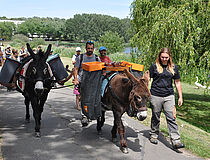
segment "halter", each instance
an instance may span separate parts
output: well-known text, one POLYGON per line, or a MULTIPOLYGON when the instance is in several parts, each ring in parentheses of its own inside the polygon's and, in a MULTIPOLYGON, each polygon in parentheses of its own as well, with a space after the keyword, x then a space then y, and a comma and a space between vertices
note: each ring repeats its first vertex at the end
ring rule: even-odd
MULTIPOLYGON (((29 66, 33 61, 33 59, 29 59, 26 63, 21 66, 19 72, 15 75, 17 75, 17 83, 18 91, 19 89, 22 93, 25 87, 24 84, 25 86, 25 80, 27 80, 33 83, 35 83, 38 81, 30 77, 26 76, 26 72, 29 66), (22 83, 23 87, 20 87, 19 83, 22 83), (24 67, 24 71, 23 69, 24 67)), ((46 61, 46 63, 48 67, 48 71, 50 75, 50 77, 48 77, 42 80, 44 84, 47 81, 56 82, 56 80, 54 80, 52 71, 48 63, 46 61)))

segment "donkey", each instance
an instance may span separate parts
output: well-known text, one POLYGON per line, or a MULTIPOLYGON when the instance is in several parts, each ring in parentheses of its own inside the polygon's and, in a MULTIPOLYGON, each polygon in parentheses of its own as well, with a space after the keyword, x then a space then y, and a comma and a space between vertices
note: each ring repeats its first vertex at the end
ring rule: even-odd
POLYGON ((25 98, 26 112, 26 121, 29 122, 30 120, 29 107, 29 103, 31 103, 33 111, 33 116, 35 120, 35 137, 39 137, 41 136, 40 131, 41 119, 41 115, 43 111, 43 107, 47 98, 51 88, 52 88, 52 81, 53 83, 52 75, 49 71, 49 66, 46 62, 51 50, 51 45, 52 44, 48 45, 47 51, 45 53, 41 50, 39 50, 37 54, 34 53, 31 48, 29 44, 27 43, 26 45, 31 57, 29 58, 31 62, 30 63, 26 72, 25 77, 23 77, 25 80, 25 87, 22 93, 25 98))
MULTIPOLYGON (((120 149, 121 149, 123 153, 128 153, 127 143, 125 137, 125 129, 121 119, 122 115, 126 112, 128 112, 130 116, 138 117, 137 118, 138 120, 143 121, 147 116, 147 100, 148 100, 150 96, 150 92, 148 88, 149 78, 149 71, 145 72, 144 76, 139 79, 135 78, 129 71, 125 70, 123 74, 118 74, 113 78, 109 81, 108 86, 106 90, 102 99, 102 105, 104 109, 108 108, 113 111, 114 119, 114 125, 111 131, 112 135, 112 141, 116 143, 117 133, 117 129, 120 136, 120 149)), ((98 134, 101 134, 101 129, 104 123, 105 119, 105 111, 102 111, 102 117, 98 118, 97 121, 97 128, 98 134)))

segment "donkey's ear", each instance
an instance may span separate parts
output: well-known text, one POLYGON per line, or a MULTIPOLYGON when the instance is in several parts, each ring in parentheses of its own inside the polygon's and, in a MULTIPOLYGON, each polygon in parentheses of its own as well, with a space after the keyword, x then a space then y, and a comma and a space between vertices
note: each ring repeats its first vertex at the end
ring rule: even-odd
POLYGON ((49 44, 46 52, 45 53, 45 58, 47 59, 50 53, 52 45, 50 44, 49 44))
POLYGON ((138 82, 138 79, 133 76, 127 69, 124 69, 124 71, 127 76, 133 83, 138 82))
POLYGON ((34 57, 35 54, 34 53, 29 44, 30 43, 26 43, 27 49, 31 56, 34 57))
POLYGON ((122 82, 124 83, 128 83, 129 81, 129 79, 127 78, 122 78, 122 82))

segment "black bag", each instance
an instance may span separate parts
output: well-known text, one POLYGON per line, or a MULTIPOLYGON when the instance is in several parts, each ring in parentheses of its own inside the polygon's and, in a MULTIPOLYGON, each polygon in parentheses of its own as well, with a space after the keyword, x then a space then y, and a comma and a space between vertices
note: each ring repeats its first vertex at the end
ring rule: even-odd
POLYGON ((49 56, 49 59, 48 57, 47 61, 49 64, 53 73, 53 74, 58 82, 59 81, 60 81, 68 77, 68 74, 59 56, 59 54, 54 54, 56 55, 49 56))
POLYGON ((13 77, 17 69, 21 64, 21 62, 15 60, 7 57, 3 66, 0 73, 0 82, 3 84, 7 84, 11 83, 13 77))
POLYGON ((101 116, 101 94, 102 76, 102 70, 89 72, 90 71, 83 70, 83 73, 81 81, 80 88, 81 94, 80 92, 81 98, 81 106, 83 114, 88 118, 92 120, 94 120, 101 116))

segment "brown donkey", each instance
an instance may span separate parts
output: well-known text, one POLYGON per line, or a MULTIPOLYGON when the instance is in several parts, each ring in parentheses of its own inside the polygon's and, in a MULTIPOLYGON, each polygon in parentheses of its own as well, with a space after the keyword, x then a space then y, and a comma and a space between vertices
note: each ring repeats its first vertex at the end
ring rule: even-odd
MULTIPOLYGON (((149 71, 145 72, 144 76, 139 79, 135 78, 129 71, 125 70, 123 74, 118 74, 113 78, 109 81, 108 86, 106 90, 102 99, 102 106, 104 106, 104 108, 108 108, 112 110, 113 111, 114 119, 114 125, 111 132, 112 134, 112 138, 113 142, 116 142, 117 133, 117 129, 120 136, 120 141, 121 149, 123 153, 128 153, 127 143, 125 137, 125 129, 121 119, 122 115, 126 112, 127 112, 131 113, 128 115, 132 116, 137 117, 138 120, 143 121, 147 116, 147 100, 148 100, 150 96, 150 92, 148 88, 149 76, 149 71)), ((103 126, 105 119, 105 111, 102 112, 102 117, 100 117, 97 121, 97 128, 98 134, 101 134, 101 127, 103 126)))

